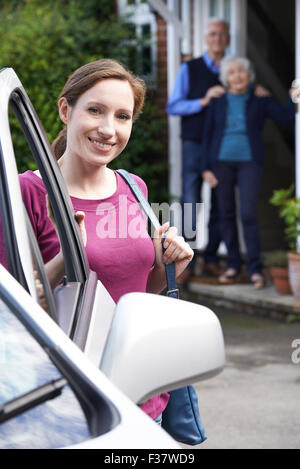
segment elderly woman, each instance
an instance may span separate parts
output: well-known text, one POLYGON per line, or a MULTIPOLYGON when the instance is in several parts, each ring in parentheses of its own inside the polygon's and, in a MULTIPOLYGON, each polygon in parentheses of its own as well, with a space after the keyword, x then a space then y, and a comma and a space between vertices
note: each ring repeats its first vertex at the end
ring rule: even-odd
POLYGON ((227 92, 221 97, 212 101, 208 109, 204 134, 205 158, 202 169, 203 178, 212 188, 216 187, 217 198, 219 211, 221 234, 227 249, 228 257, 226 270, 219 278, 220 283, 232 283, 240 273, 242 263, 239 247, 236 216, 235 187, 239 188, 240 208, 240 213, 247 253, 245 261, 248 275, 255 288, 263 288, 264 282, 260 250, 260 236, 257 215, 257 207, 260 187, 263 173, 265 153, 262 135, 263 126, 266 118, 270 118, 282 125, 291 125, 294 118, 294 108, 284 108, 271 97, 257 97, 253 92, 254 72, 249 59, 237 57, 227 57, 221 62, 220 78, 225 87, 227 92))

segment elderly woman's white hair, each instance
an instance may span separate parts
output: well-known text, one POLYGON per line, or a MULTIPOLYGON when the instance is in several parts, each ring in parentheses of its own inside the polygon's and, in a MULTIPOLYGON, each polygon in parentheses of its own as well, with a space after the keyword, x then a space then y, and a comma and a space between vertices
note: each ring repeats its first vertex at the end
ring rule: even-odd
POLYGON ((229 68, 232 63, 236 63, 242 66, 248 74, 249 76, 249 83, 253 83, 255 79, 255 73, 251 62, 249 59, 242 57, 231 56, 227 56, 221 61, 220 68, 220 73, 219 78, 222 84, 226 87, 228 86, 227 80, 227 76, 229 68))

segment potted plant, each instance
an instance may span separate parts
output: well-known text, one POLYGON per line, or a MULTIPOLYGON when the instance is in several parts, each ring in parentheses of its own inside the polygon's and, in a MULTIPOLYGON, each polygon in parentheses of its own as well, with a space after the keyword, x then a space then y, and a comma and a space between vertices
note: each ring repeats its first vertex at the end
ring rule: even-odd
POLYGON ((288 254, 288 263, 289 277, 292 293, 298 298, 300 298, 300 246, 298 242, 300 238, 300 197, 295 197, 295 188, 293 184, 289 189, 281 189, 273 191, 273 195, 270 201, 273 205, 279 207, 279 216, 284 220, 285 226, 285 234, 289 245, 290 251, 288 254))
POLYGON ((277 292, 282 295, 287 294, 292 294, 291 288, 289 280, 288 261, 287 252, 278 250, 276 251, 269 252, 264 255, 264 265, 268 268, 271 279, 277 292))

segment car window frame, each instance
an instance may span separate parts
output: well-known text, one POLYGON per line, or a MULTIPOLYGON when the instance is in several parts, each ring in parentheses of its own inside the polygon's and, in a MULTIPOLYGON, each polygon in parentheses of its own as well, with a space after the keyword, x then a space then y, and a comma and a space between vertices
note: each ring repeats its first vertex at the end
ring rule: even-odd
POLYGON ((59 319, 57 314, 55 302, 54 298, 48 278, 44 267, 44 263, 42 257, 34 231, 28 214, 24 205, 25 218, 26 222, 27 232, 33 260, 34 264, 34 268, 36 268, 36 272, 42 285, 47 309, 46 310, 47 312, 52 318, 56 323, 59 323, 59 319))

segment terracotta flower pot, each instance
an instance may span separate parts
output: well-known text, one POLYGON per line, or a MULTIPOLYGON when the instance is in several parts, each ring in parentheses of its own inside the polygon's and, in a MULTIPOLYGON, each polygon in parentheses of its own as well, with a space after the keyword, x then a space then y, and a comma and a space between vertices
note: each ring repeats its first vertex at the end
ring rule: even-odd
POLYGON ((282 295, 287 294, 292 294, 292 292, 289 279, 289 272, 288 268, 280 267, 270 267, 269 271, 272 278, 273 283, 277 292, 282 295))
POLYGON ((289 274, 289 278, 291 287, 293 294, 295 297, 300 299, 300 254, 296 253, 288 253, 289 274))

